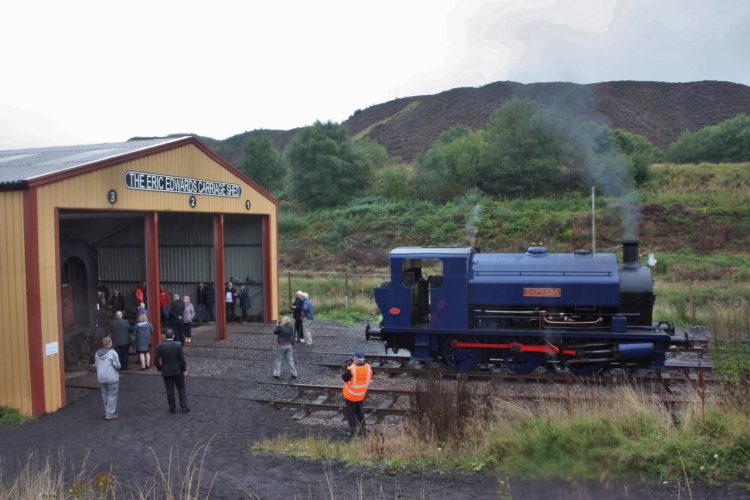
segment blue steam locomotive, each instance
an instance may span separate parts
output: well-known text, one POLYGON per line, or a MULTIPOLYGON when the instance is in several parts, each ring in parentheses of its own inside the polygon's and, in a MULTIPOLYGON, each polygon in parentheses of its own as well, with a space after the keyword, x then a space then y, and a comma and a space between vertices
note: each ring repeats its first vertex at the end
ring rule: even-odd
POLYGON ((471 247, 460 248, 402 247, 390 251, 390 281, 374 289, 375 299, 383 317, 380 328, 366 328, 367 339, 380 339, 388 350, 407 349, 417 361, 440 360, 453 370, 470 371, 480 363, 504 363, 515 373, 530 373, 541 365, 564 367, 578 375, 595 374, 610 366, 659 368, 664 365, 666 351, 672 342, 673 327, 668 322, 652 323, 652 311, 655 298, 650 268, 639 265, 639 241, 623 241, 623 262, 619 265, 615 254, 578 251, 572 254, 550 253, 543 246, 530 247, 526 253, 482 253, 471 247))

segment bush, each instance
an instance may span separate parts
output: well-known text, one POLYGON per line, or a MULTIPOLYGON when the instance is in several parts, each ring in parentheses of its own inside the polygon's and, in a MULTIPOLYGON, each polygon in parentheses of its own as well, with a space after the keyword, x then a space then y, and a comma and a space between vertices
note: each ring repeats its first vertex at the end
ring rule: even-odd
POLYGON ((670 161, 678 163, 719 162, 735 162, 750 161, 750 117, 741 113, 735 117, 715 125, 708 126, 696 132, 687 132, 683 134, 673 143, 669 147, 665 157, 670 161))

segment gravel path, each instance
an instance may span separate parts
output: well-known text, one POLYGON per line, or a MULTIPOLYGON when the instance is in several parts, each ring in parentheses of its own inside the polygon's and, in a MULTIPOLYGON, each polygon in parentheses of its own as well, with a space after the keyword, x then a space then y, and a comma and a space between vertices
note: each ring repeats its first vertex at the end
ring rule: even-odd
MULTIPOLYGON (((283 434, 298 437, 313 434, 344 440, 344 422, 324 422, 320 419, 291 420, 292 412, 278 410, 240 398, 265 397, 292 397, 291 389, 257 383, 271 380, 275 340, 268 325, 268 335, 242 333, 258 329, 258 325, 243 326, 231 325, 230 340, 219 343, 212 340, 213 333, 207 328, 196 328, 193 346, 186 346, 189 373, 187 383, 189 414, 168 414, 162 379, 153 369, 148 372, 132 370, 122 375, 118 410, 120 420, 104 421, 99 391, 68 388, 68 407, 19 428, 0 428, 0 460, 11 469, 24 462, 32 451, 37 457, 56 456, 62 449, 67 465, 77 471, 86 459, 89 472, 110 471, 122 482, 134 481, 142 485, 155 478, 158 461, 165 472, 172 453, 178 453, 183 467, 193 449, 210 443, 204 461, 202 486, 207 487, 215 476, 210 498, 399 498, 461 499, 496 498, 503 492, 511 491, 514 498, 673 498, 677 490, 674 485, 656 485, 651 488, 604 484, 571 485, 559 482, 510 481, 510 489, 499 479, 483 473, 433 473, 388 475, 378 470, 333 463, 291 460, 283 457, 255 454, 250 448, 255 441, 283 434), (242 349, 199 349, 210 344, 242 349), (222 359, 230 356, 245 359, 222 359)), ((363 331, 338 328, 317 324, 314 336, 314 351, 306 347, 295 349, 301 383, 340 384, 337 372, 314 365, 324 361, 345 362, 317 352, 384 352, 380 343, 366 343, 363 331)), ((85 372, 68 380, 71 385, 96 385, 95 374, 85 372)), ((731 498, 732 494, 706 489, 703 498, 731 498)))

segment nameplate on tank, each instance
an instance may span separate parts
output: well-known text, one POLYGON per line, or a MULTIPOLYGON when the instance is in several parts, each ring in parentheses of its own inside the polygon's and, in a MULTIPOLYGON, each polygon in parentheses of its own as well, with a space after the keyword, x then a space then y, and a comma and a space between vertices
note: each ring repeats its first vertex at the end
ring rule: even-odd
POLYGON ((523 288, 523 296, 526 297, 559 298, 562 296, 561 289, 559 288, 523 288))

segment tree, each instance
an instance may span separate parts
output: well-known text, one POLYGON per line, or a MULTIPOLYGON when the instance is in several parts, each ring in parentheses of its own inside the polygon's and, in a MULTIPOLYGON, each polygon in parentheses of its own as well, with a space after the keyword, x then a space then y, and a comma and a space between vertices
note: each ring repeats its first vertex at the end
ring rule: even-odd
POLYGON ((390 165, 384 167, 376 172, 374 186, 376 194, 382 195, 387 198, 408 198, 410 195, 410 186, 409 171, 407 167, 403 165, 390 165))
POLYGON ((741 162, 750 160, 750 117, 741 114, 715 125, 708 126, 694 133, 687 132, 683 134, 673 143, 669 146, 666 156, 669 161, 680 163, 696 163, 704 161, 711 162, 741 162))
POLYGON ((533 101, 513 99, 504 103, 492 116, 486 134, 487 145, 480 163, 481 179, 478 187, 487 193, 496 195, 532 197, 542 195, 559 189, 561 178, 560 166, 562 162, 563 150, 558 129, 550 114, 539 104, 533 101))
POLYGON ((383 167, 390 162, 391 159, 386 148, 377 142, 368 138, 363 139, 354 140, 353 145, 367 158, 373 169, 377 170, 383 167))
POLYGON ((372 167, 370 161, 362 151, 355 148, 353 142, 347 135, 344 126, 330 122, 318 122, 301 130, 292 140, 286 148, 284 156, 290 168, 289 190, 292 197, 307 208, 341 205, 370 188, 372 180, 372 167))
POLYGON ((248 138, 244 147, 244 156, 241 166, 241 170, 247 175, 269 191, 277 191, 282 188, 286 169, 282 162, 280 153, 276 150, 269 138, 263 135, 253 135, 248 138))
POLYGON ((420 197, 436 201, 446 201, 464 193, 469 189, 476 186, 480 179, 479 163, 484 146, 483 137, 483 132, 473 132, 466 127, 459 125, 445 131, 441 134, 430 149, 417 158, 417 168, 414 183, 415 189, 420 197))

